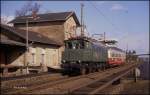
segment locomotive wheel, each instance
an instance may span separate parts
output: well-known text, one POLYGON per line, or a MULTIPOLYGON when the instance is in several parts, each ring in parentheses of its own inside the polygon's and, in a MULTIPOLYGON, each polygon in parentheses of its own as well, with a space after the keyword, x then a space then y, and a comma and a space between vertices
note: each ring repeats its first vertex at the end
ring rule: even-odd
POLYGON ((88 74, 91 73, 91 68, 88 68, 87 71, 88 74))
POLYGON ((98 72, 102 71, 100 70, 102 69, 98 68, 98 72))
POLYGON ((105 68, 104 64, 102 64, 101 69, 104 70, 105 70, 105 68))
POLYGON ((88 73, 91 73, 92 71, 92 69, 90 68, 88 68, 88 73))
POLYGON ((83 67, 80 71, 81 75, 85 75, 86 73, 86 69, 84 68, 83 67))
POLYGON ((106 66, 104 64, 102 68, 103 68, 104 71, 106 68, 106 66))
POLYGON ((91 73, 95 72, 94 71, 94 68, 91 68, 91 73))

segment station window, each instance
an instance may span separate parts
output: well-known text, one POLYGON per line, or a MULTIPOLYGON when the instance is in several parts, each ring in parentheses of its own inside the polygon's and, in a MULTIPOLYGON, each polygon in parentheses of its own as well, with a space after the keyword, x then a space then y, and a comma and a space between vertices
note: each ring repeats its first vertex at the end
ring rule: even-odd
POLYGON ((41 54, 42 57, 41 62, 43 65, 44 63, 44 55, 46 54, 41 54))
POLYGON ((35 61, 35 53, 32 53, 32 62, 34 65, 35 61))
POLYGON ((119 54, 119 57, 121 57, 121 54, 119 54))
POLYGON ((41 64, 44 64, 45 62, 45 53, 46 55, 45 49, 42 49, 41 54, 41 64))

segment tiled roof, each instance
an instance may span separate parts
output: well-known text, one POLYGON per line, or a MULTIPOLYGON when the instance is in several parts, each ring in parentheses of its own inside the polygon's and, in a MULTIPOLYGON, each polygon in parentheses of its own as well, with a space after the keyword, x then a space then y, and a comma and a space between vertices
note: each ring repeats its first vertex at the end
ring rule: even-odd
MULTIPOLYGON (((53 40, 54 39, 51 39, 45 36, 35 32, 30 31, 27 33, 29 33, 28 37, 29 41, 31 41, 44 44, 48 44, 60 46, 62 44, 58 42, 53 40)), ((12 32, 13 33, 23 38, 24 39, 26 39, 26 30, 16 28, 1 24, 1 30, 2 28, 12 32)))
POLYGON ((26 23, 27 17, 28 19, 28 21, 31 22, 43 22, 58 21, 66 21, 69 17, 73 16, 73 18, 74 18, 76 23, 78 24, 76 25, 80 25, 80 24, 76 15, 74 12, 60 12, 56 13, 51 13, 41 14, 37 14, 38 19, 34 20, 34 19, 28 17, 31 17, 31 15, 25 16, 16 17, 15 19, 9 22, 10 23, 26 23))
POLYGON ((1 38, 0 43, 3 44, 15 45, 20 46, 25 46, 25 44, 23 43, 11 40, 2 39, 1 38))

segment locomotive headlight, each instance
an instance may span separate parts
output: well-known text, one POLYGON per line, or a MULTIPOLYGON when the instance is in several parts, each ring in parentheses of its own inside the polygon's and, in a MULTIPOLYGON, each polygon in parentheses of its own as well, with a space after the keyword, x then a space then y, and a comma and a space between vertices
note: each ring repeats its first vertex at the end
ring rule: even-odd
POLYGON ((65 63, 66 61, 67 60, 62 60, 62 63, 65 63))
POLYGON ((78 63, 81 63, 81 60, 78 60, 78 63))

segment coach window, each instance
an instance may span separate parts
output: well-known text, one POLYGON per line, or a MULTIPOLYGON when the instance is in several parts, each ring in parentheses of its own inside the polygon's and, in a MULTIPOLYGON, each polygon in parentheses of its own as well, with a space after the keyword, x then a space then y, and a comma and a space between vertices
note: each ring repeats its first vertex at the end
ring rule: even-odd
POLYGON ((118 57, 118 54, 115 54, 115 57, 118 57))
POLYGON ((117 54, 115 54, 115 57, 117 57, 117 54))
POLYGON ((114 53, 113 52, 111 56, 114 57, 115 57, 114 53))
POLYGON ((117 57, 119 57, 119 54, 117 54, 117 57))
POLYGON ((119 54, 117 54, 117 57, 119 57, 119 54))

